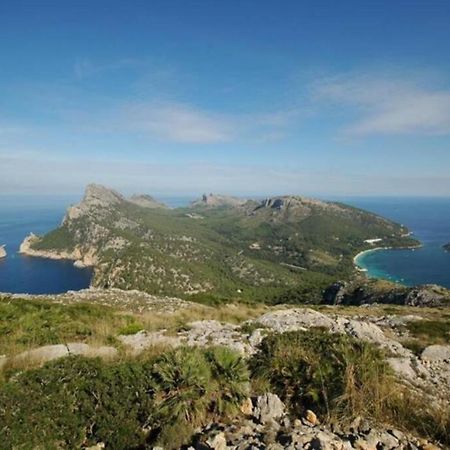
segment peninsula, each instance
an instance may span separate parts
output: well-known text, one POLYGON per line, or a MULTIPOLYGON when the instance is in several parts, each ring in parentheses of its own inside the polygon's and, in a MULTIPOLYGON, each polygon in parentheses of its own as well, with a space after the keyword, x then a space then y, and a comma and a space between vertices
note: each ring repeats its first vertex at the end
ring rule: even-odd
POLYGON ((91 266, 95 269, 91 286, 103 288, 137 289, 151 294, 210 299, 245 298, 264 300, 298 289, 310 298, 318 300, 323 289, 337 279, 346 279, 354 272, 353 255, 372 247, 371 239, 375 238, 388 247, 404 247, 417 245, 417 241, 409 236, 407 228, 377 215, 340 203, 323 201, 296 196, 279 196, 260 201, 210 194, 204 196, 187 207, 170 209, 148 196, 133 196, 130 200, 115 191, 99 185, 92 184, 87 186, 83 201, 69 208, 60 227, 44 236, 29 235, 19 249, 23 254, 59 259, 73 259, 78 266, 91 266))

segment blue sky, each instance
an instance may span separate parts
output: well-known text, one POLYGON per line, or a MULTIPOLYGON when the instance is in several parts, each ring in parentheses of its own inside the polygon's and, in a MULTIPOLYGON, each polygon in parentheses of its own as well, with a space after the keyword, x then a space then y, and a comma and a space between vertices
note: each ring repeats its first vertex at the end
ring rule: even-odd
POLYGON ((246 195, 290 193, 310 195, 450 195, 450 1, 437 1, 224 1, 39 1, 1 1, 0 8, 0 193, 78 193, 91 180, 128 192, 144 191, 158 195, 194 194, 209 191, 246 195))

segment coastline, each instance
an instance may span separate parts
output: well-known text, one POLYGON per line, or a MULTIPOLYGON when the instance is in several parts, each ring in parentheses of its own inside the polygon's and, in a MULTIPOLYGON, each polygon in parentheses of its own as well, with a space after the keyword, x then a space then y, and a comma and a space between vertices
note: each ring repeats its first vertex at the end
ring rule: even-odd
POLYGON ((94 268, 96 261, 94 255, 82 255, 81 251, 78 248, 71 252, 64 251, 60 252, 56 252, 44 250, 36 250, 31 248, 32 244, 39 241, 39 237, 31 233, 22 241, 18 253, 32 257, 45 258, 47 259, 72 261, 74 266, 81 269, 84 268, 94 268))
POLYGON ((353 261, 355 268, 360 272, 362 272, 368 276, 369 270, 365 268, 360 266, 358 263, 358 259, 360 259, 363 255, 374 252, 384 250, 412 250, 417 249, 423 247, 423 244, 420 244, 415 246, 395 247, 389 246, 377 247, 361 251, 354 256, 353 261))

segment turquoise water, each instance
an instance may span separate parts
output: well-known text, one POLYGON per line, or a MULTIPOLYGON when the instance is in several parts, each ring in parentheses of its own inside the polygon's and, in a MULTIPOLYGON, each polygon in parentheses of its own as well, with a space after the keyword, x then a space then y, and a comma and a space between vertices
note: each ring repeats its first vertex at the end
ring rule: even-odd
POLYGON ((410 286, 420 284, 435 283, 450 288, 450 253, 443 250, 442 246, 450 241, 450 198, 432 199, 427 198, 405 199, 347 199, 347 202, 382 215, 405 225, 413 232, 414 237, 420 240, 423 246, 417 249, 382 250, 365 253, 357 259, 358 266, 366 270, 370 277, 380 278, 402 283, 410 286))

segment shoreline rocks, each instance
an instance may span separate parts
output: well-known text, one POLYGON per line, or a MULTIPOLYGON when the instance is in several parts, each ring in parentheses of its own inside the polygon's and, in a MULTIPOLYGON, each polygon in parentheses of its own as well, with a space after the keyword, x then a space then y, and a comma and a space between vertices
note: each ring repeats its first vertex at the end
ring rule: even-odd
POLYGON ((29 256, 57 260, 66 260, 73 261, 75 267, 80 268, 94 267, 97 261, 94 252, 88 253, 83 255, 80 250, 76 248, 72 252, 64 251, 58 251, 60 252, 46 250, 34 249, 31 247, 40 241, 40 237, 31 232, 22 242, 19 248, 19 253, 29 256))
POLYGON ((5 258, 7 255, 7 253, 5 249, 5 245, 0 245, 0 259, 3 258, 5 258))

